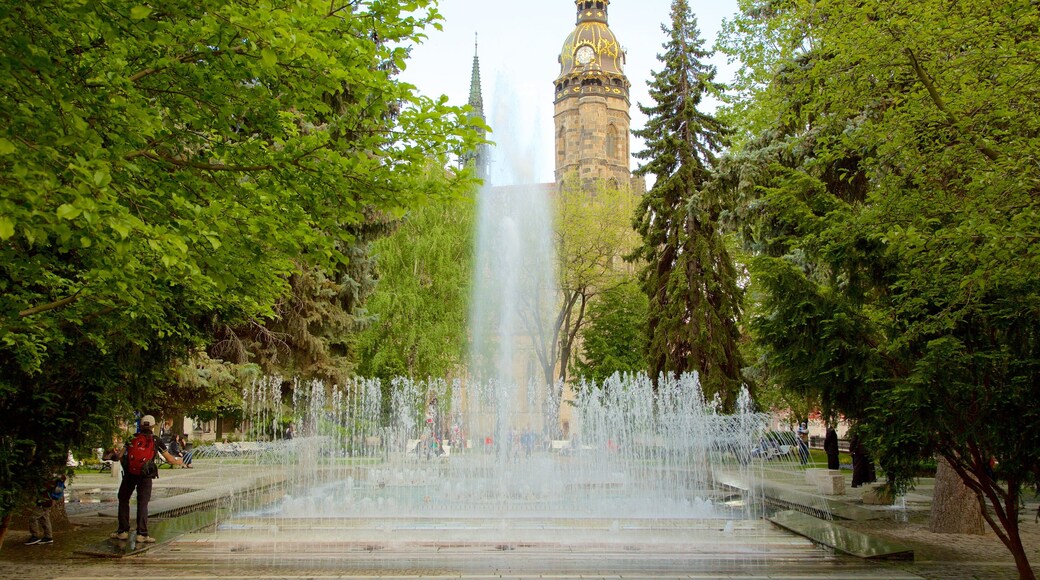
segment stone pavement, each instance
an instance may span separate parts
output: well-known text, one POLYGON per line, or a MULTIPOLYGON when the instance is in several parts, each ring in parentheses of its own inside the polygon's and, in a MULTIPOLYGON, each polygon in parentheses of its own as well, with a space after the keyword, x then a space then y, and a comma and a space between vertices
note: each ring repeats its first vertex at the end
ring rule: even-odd
MULTIPOLYGON (((266 554, 213 540, 213 534, 187 532, 208 525, 201 512, 191 510, 196 505, 216 506, 237 487, 272 484, 280 476, 277 468, 201 460, 193 470, 161 470, 152 504, 152 533, 161 541, 142 553, 120 558, 102 558, 83 555, 107 544, 107 534, 115 528, 115 494, 118 482, 106 474, 79 474, 68 486, 73 501, 66 506, 75 529, 57 534, 54 546, 22 546, 27 531, 10 530, 0 553, 0 578, 108 578, 146 575, 175 578, 590 578, 965 578, 1018 578, 1011 556, 991 531, 980 537, 931 533, 926 530, 933 483, 926 479, 895 506, 867 506, 860 501, 864 490, 846 487, 846 495, 826 498, 817 495, 801 474, 765 464, 762 473, 767 495, 786 508, 800 502, 805 511, 831 510, 840 516, 833 523, 866 535, 908 546, 915 552, 913 562, 875 562, 843 555, 783 531, 753 536, 746 553, 738 556, 690 550, 681 553, 611 546, 604 549, 568 550, 533 543, 487 550, 465 547, 409 545, 400 549, 341 543, 312 531, 318 548, 305 554, 292 554, 290 542, 272 541, 266 554)), ((1037 505, 1033 499, 1023 517, 1022 534, 1035 568, 1040 561, 1040 525, 1032 519, 1037 505)), ((766 528, 770 525, 759 521, 748 526, 766 528)))

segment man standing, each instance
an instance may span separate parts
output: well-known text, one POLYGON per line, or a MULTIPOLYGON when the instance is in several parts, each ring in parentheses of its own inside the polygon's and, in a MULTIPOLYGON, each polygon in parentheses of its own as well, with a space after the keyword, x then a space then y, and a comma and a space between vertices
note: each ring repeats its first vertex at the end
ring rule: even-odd
POLYGON ((121 455, 121 461, 123 468, 123 475, 118 494, 118 530, 109 536, 115 539, 124 540, 129 539, 129 500, 136 489, 137 495, 137 511, 136 520, 137 542, 142 543, 155 542, 155 538, 148 534, 148 509, 152 488, 152 480, 158 476, 158 470, 155 461, 155 455, 160 452, 170 464, 182 465, 182 461, 170 454, 161 439, 153 434, 155 419, 150 414, 141 418, 139 432, 126 444, 121 455))

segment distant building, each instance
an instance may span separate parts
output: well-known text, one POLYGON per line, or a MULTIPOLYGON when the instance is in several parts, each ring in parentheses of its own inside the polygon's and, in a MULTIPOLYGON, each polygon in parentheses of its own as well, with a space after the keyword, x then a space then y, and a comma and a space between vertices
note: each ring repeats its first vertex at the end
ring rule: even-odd
MULTIPOLYGON (((475 39, 475 49, 472 66, 470 94, 468 104, 473 110, 470 117, 479 119, 482 123, 486 123, 483 103, 477 43, 475 39)), ((489 175, 490 161, 490 152, 488 144, 480 144, 476 150, 462 155, 459 161, 461 166, 471 166, 475 169, 476 175, 479 179, 487 181, 489 175)), ((479 129, 480 138, 485 138, 487 132, 483 129, 479 129)))

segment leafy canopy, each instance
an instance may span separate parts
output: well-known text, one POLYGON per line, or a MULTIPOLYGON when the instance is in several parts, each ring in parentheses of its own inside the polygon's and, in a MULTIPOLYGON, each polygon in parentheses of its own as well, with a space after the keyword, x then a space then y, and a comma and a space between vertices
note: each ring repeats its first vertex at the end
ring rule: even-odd
POLYGON ((910 487, 919 461, 942 454, 987 507, 982 513, 1015 556, 1023 577, 1031 577, 1016 527, 1022 487, 1040 483, 1040 334, 1040 242, 1040 168, 1034 155, 1040 148, 1040 45, 1036 42, 1040 17, 1029 0, 969 1, 903 0, 881 3, 744 0, 722 44, 744 63, 743 143, 724 164, 724 181, 736 200, 745 242, 757 256, 752 265, 758 300, 753 328, 773 377, 789 389, 820 397, 828 413, 843 413, 861 424, 895 488, 910 487))
MULTIPOLYGON (((156 387, 170 381, 169 369, 207 336, 214 318, 232 324, 271 316, 298 266, 330 268, 350 262, 355 227, 375 216, 399 215, 423 200, 454 195, 468 184, 469 174, 431 180, 425 170, 429 163, 446 164, 450 153, 472 148, 478 139, 463 110, 424 97, 394 76, 404 66, 408 49, 439 16, 432 1, 378 1, 334 3, 314 0, 219 0, 201 3, 177 0, 149 5, 119 0, 75 0, 68 2, 8 2, 0 6, 0 23, 7 32, 0 41, 0 346, 0 408, 4 417, 3 462, 21 467, 51 463, 84 438, 112 433, 115 418, 149 402, 156 387)), ((1 510, 13 505, 12 495, 3 496, 1 510)), ((5 477, 4 493, 20 484, 5 477)))

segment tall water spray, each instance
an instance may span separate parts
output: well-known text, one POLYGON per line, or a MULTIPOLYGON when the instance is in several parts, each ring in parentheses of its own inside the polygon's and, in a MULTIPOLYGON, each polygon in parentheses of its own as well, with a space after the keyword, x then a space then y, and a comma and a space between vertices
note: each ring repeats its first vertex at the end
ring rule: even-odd
POLYGON ((754 413, 745 392, 738 414, 724 415, 715 403, 704 400, 696 374, 651 381, 646 375, 615 376, 601 384, 578 382, 567 404, 573 423, 566 437, 561 435, 555 386, 549 385, 553 370, 542 367, 557 299, 550 204, 545 187, 532 185, 531 154, 507 105, 498 102, 494 119, 496 149, 492 183, 479 193, 476 269, 471 310, 471 359, 466 375, 453 380, 397 378, 389 385, 360 377, 343 386, 263 378, 246 390, 246 412, 254 425, 266 426, 293 420, 299 435, 291 441, 264 441, 248 449, 258 462, 282 467, 284 495, 258 510, 245 511, 225 528, 285 530, 293 526, 345 527, 344 535, 378 538, 407 529, 416 543, 443 535, 460 544, 530 541, 532 537, 560 544, 576 541, 631 544, 641 542, 623 530, 669 530, 685 541, 698 530, 719 529, 711 520, 754 519, 761 504, 752 500, 753 448, 766 427, 766 416, 754 413))
POLYGON ((556 296, 553 272, 554 262, 552 219, 547 193, 544 187, 535 185, 532 168, 537 148, 522 136, 515 105, 508 100, 515 92, 499 86, 491 125, 495 128, 492 179, 479 191, 476 260, 470 319, 471 345, 469 373, 473 383, 487 385, 484 389, 470 389, 469 398, 469 431, 483 440, 504 441, 515 430, 532 429, 543 430, 544 403, 538 395, 546 391, 542 387, 551 377, 552 369, 544 369, 556 296))

